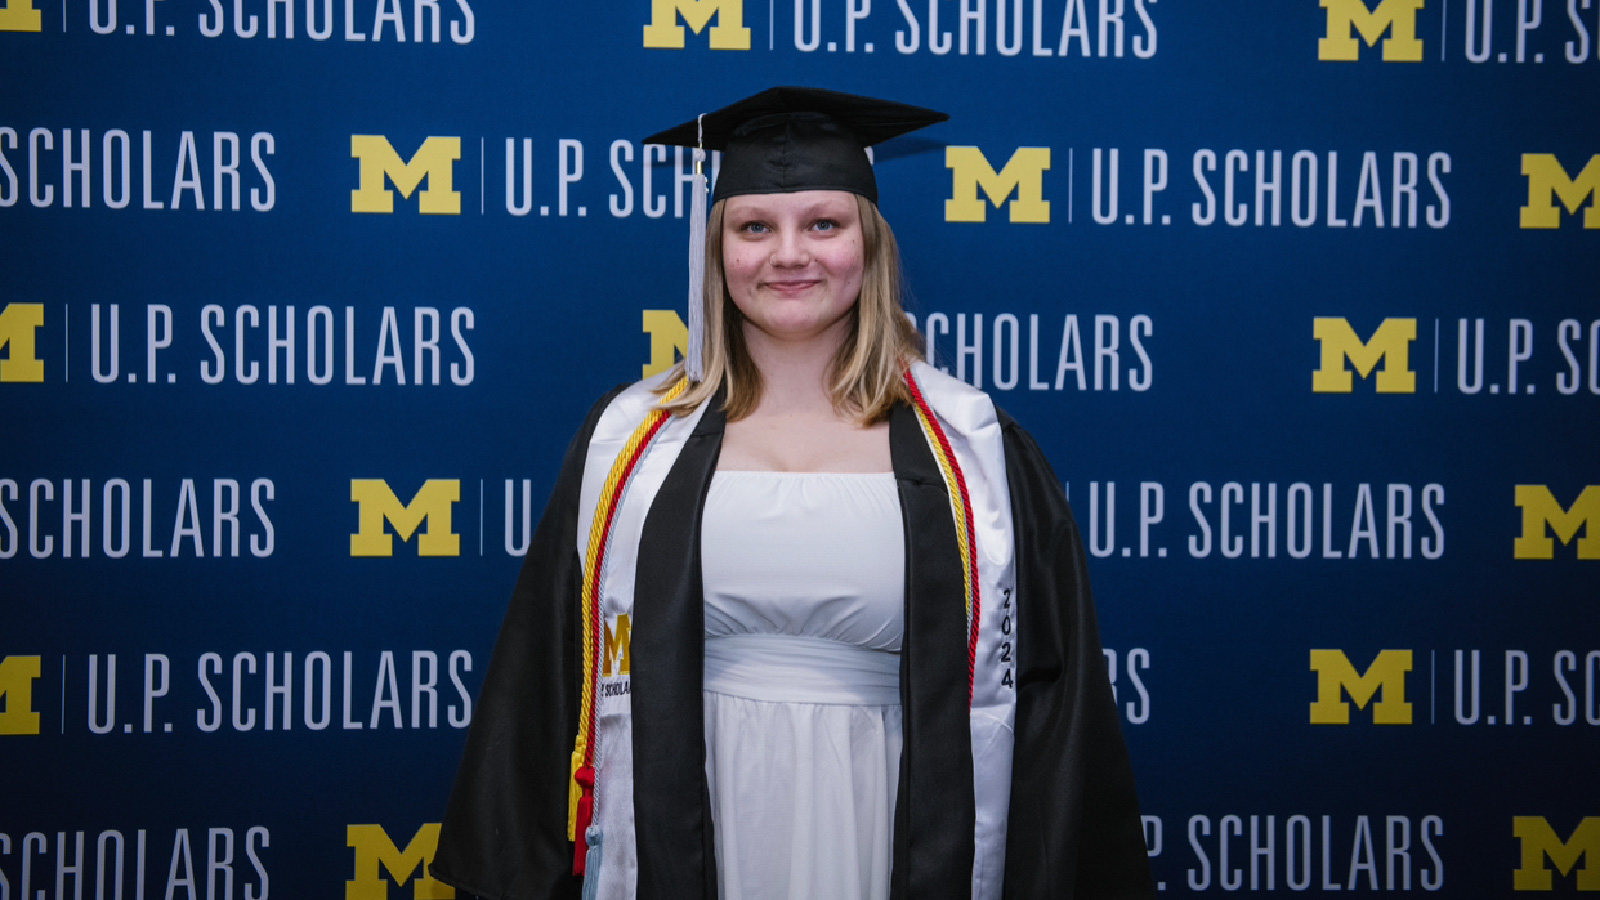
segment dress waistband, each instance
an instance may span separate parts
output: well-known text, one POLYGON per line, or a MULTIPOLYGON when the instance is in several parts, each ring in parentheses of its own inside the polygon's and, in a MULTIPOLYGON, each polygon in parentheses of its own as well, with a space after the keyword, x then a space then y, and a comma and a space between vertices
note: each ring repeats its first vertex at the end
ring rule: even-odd
POLYGON ((898 653, 867 649, 824 638, 763 634, 711 636, 704 641, 704 691, 759 701, 872 706, 900 705, 898 653))

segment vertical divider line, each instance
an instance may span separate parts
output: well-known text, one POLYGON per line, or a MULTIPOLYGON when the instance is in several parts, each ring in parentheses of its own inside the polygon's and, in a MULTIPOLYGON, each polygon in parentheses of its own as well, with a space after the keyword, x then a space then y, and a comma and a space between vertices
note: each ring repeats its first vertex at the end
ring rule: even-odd
POLYGON ((66 684, 66 669, 67 657, 64 653, 61 660, 60 699, 60 733, 64 735, 65 731, 65 706, 66 684))
POLYGON ((1074 170, 1074 149, 1070 147, 1068 149, 1069 156, 1068 177, 1068 210, 1067 221, 1070 225, 1073 220, 1073 200, 1074 196, 1073 192, 1074 170))
POLYGON ((485 215, 486 203, 486 161, 485 138, 480 136, 480 215, 485 215))
POLYGON ((479 500, 479 543, 480 557, 484 556, 484 534, 485 524, 484 501, 485 494, 484 489, 484 481, 480 477, 479 481, 480 493, 479 500))
POLYGON ((1440 320, 1436 317, 1434 323, 1434 336, 1433 385, 1433 392, 1437 395, 1439 388, 1440 339, 1440 320))
POLYGON ((1448 0, 1443 0, 1441 19, 1440 60, 1442 63, 1446 58, 1446 50, 1447 30, 1449 10, 1448 0))
POLYGON ((67 383, 70 379, 70 304, 63 303, 64 346, 63 369, 63 381, 67 383))

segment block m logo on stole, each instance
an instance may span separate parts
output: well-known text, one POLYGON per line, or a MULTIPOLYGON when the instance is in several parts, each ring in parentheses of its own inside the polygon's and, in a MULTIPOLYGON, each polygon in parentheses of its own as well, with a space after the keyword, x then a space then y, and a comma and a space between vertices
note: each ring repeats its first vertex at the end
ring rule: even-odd
POLYGON ((1359 674, 1343 651, 1330 649, 1312 649, 1310 653, 1310 669, 1317 674, 1317 700, 1310 704, 1310 724, 1342 724, 1350 723, 1349 703, 1342 697, 1346 693, 1358 708, 1365 709, 1375 696, 1382 697, 1371 706, 1373 724, 1412 724, 1412 705, 1405 700, 1406 674, 1412 671, 1412 650, 1381 650, 1365 672, 1359 674))
POLYGON ((351 135, 351 157, 359 161, 358 188, 351 192, 351 211, 361 213, 392 213, 394 208, 393 191, 386 187, 386 179, 408 200, 426 177, 428 185, 418 196, 418 211, 424 214, 459 215, 461 208, 460 193, 453 189, 453 166, 461 156, 461 141, 459 137, 428 136, 409 160, 402 160, 386 137, 378 135, 351 135))
POLYGON ((380 479, 352 479, 350 499, 358 504, 358 532, 350 536, 350 555, 360 557, 388 557, 393 555, 393 536, 385 530, 384 523, 388 522, 403 541, 408 541, 425 522, 427 527, 417 539, 418 556, 460 556, 460 538, 452 529, 453 504, 460 499, 460 480, 430 479, 424 482, 409 503, 402 503, 386 482, 380 479))
POLYGON ((601 674, 606 677, 631 674, 631 660, 630 656, 631 638, 631 616, 627 614, 620 614, 605 622, 601 674))
POLYGON ((1586 533, 1576 544, 1577 558, 1581 560, 1600 560, 1600 485, 1587 485, 1569 507, 1564 509, 1546 485, 1516 485, 1514 494, 1515 504, 1522 510, 1522 533, 1514 541, 1514 558, 1520 560, 1554 560, 1554 542, 1547 532, 1551 532, 1565 544, 1572 543, 1581 527, 1586 533))
POLYGON ((1423 42, 1415 36, 1417 17, 1424 5, 1424 0, 1381 0, 1371 8, 1362 0, 1321 0, 1321 5, 1327 12, 1327 35, 1318 41, 1318 59, 1322 61, 1358 61, 1362 42, 1373 47, 1387 30, 1388 36, 1383 38, 1382 57, 1383 62, 1420 62, 1423 58, 1423 42))
POLYGON ((1318 393, 1351 393, 1354 379, 1345 366, 1346 360, 1364 379, 1372 373, 1381 359, 1384 365, 1374 381, 1377 393, 1415 393, 1416 376, 1409 366, 1409 347, 1416 338, 1417 326, 1415 318, 1385 318, 1368 341, 1362 341, 1345 318, 1316 317, 1313 324, 1313 336, 1320 346, 1320 367, 1313 372, 1312 391, 1318 393))
POLYGON ((448 900, 455 897, 454 889, 433 879, 426 870, 435 853, 441 825, 436 822, 422 825, 402 852, 379 825, 347 825, 347 845, 355 851, 354 870, 355 878, 346 882, 345 900, 387 900, 389 881, 382 877, 382 871, 386 871, 397 886, 402 886, 415 875, 413 882, 413 900, 448 900))
POLYGON ((1571 875, 1576 868, 1576 891, 1600 891, 1600 817, 1585 816, 1564 842, 1543 816, 1514 816, 1514 836, 1520 841, 1520 864, 1513 874, 1513 890, 1518 891, 1552 891, 1554 878, 1545 864, 1546 857, 1563 876, 1571 875), (1577 868, 1580 858, 1583 862, 1582 869, 1577 868))
POLYGON ((704 30, 714 15, 718 17, 719 24, 711 28, 708 36, 710 48, 726 50, 749 50, 751 46, 751 32, 743 23, 743 0, 651 0, 652 20, 643 30, 643 47, 675 49, 685 47, 684 27, 678 23, 678 15, 697 35, 704 30))

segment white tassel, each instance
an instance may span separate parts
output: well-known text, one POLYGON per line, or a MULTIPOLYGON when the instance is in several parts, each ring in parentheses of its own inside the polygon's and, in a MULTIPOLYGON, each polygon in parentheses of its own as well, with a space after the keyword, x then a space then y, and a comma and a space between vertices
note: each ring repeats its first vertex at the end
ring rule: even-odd
POLYGON ((690 216, 688 309, 688 347, 685 356, 685 372, 691 382, 700 382, 704 376, 704 358, 703 354, 704 328, 703 290, 705 270, 706 224, 706 207, 707 187, 703 166, 706 156, 704 149, 697 147, 693 150, 694 176, 691 187, 692 197, 690 216))

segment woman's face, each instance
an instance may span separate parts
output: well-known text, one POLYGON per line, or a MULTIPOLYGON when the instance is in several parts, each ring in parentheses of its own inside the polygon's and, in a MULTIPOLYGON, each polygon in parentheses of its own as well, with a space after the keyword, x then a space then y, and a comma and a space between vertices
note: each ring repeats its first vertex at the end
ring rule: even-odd
POLYGON ((842 340, 848 329, 847 316, 860 294, 864 264, 863 237, 856 196, 850 192, 817 190, 791 193, 737 196, 726 201, 723 230, 723 263, 728 292, 749 325, 778 341, 842 340))

